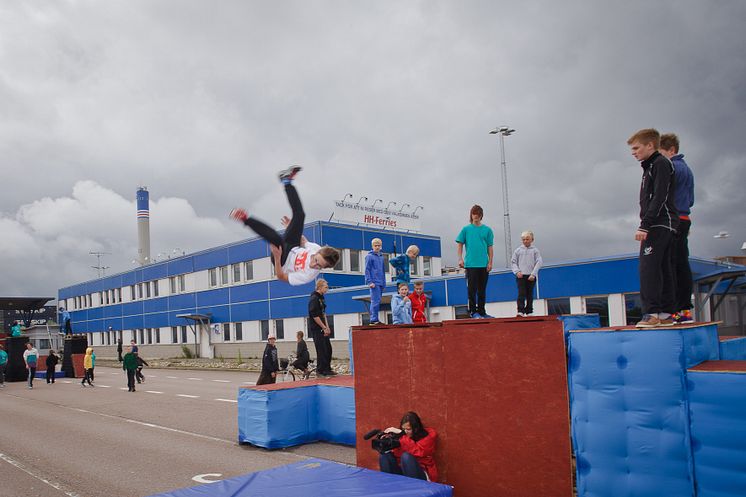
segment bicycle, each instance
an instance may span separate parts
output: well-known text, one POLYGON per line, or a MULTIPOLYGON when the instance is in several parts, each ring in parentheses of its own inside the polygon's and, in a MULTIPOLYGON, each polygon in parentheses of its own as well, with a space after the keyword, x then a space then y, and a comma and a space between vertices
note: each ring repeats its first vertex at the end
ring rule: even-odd
POLYGON ((280 366, 282 374, 282 381, 288 381, 305 380, 309 379, 313 376, 316 376, 316 366, 314 365, 315 361, 311 359, 308 364, 307 368, 304 370, 299 369, 292 366, 296 359, 295 354, 290 354, 288 358, 280 360, 280 366))

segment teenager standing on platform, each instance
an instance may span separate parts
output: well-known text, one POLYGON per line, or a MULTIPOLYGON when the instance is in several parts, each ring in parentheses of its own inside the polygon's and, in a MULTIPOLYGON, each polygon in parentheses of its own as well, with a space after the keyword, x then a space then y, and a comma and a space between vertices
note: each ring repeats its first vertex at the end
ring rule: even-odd
POLYGON ((538 273, 543 263, 539 250, 533 245, 534 235, 532 231, 524 231, 521 235, 522 245, 515 250, 511 259, 511 263, 512 271, 515 276, 518 289, 517 308, 518 316, 527 316, 533 314, 533 291, 536 281, 538 273))
POLYGON ((382 240, 379 238, 374 238, 371 242, 372 251, 367 254, 365 260, 365 283, 370 289, 370 306, 369 313, 371 325, 379 324, 379 314, 381 297, 386 283, 385 278, 383 257, 381 252, 382 246, 382 240))
POLYGON ((490 317, 485 310, 486 289, 489 273, 492 269, 493 255, 493 232, 491 228, 482 224, 483 210, 481 206, 475 204, 470 210, 470 224, 464 226, 456 239, 458 256, 458 266, 466 269, 469 313, 472 318, 486 318, 490 317), (465 248, 466 254, 462 254, 465 248))
POLYGON ((317 357, 317 374, 323 376, 331 376, 337 374, 331 368, 332 347, 330 339, 331 333, 326 314, 326 305, 324 296, 328 289, 328 283, 322 279, 316 280, 316 290, 310 294, 308 308, 309 313, 308 324, 308 329, 315 346, 317 357))

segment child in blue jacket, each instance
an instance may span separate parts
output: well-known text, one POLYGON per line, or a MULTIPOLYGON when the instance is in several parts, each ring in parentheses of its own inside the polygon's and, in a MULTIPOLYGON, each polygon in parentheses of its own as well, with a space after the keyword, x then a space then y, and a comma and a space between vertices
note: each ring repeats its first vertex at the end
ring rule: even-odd
POLYGON ((383 257, 381 252, 382 242, 380 238, 374 238, 371 242, 372 251, 367 254, 365 260, 365 283, 370 287, 370 325, 379 324, 379 312, 382 293, 385 286, 385 278, 383 257))
POLYGON ((409 291, 409 287, 407 283, 399 283, 397 288, 398 293, 392 297, 391 304, 392 310, 393 324, 412 324, 412 310, 411 301, 407 298, 409 291))
POLYGON ((390 264, 395 268, 396 272, 395 280, 397 284, 401 283, 405 283, 409 284, 410 280, 410 264, 417 259, 419 252, 419 248, 415 245, 410 245, 405 254, 402 254, 390 260, 390 264))

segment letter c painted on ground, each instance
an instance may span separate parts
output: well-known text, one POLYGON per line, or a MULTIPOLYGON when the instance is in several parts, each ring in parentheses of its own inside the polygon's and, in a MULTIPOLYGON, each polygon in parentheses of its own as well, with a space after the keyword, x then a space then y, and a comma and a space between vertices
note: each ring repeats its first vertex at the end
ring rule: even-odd
POLYGON ((220 477, 223 475, 219 473, 208 473, 206 474, 200 474, 193 477, 192 480, 199 483, 211 483, 215 482, 220 481, 220 479, 214 480, 216 479, 207 479, 207 477, 220 477))

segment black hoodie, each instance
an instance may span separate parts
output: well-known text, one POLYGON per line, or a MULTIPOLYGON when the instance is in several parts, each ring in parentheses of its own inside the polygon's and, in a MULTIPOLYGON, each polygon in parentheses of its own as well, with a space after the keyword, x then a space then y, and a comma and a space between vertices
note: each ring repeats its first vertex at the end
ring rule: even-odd
POLYGON ((641 162, 643 170, 640 192, 640 225, 639 230, 647 232, 652 228, 664 228, 675 232, 678 226, 678 215, 674 203, 674 168, 672 162, 656 150, 649 158, 641 162))

